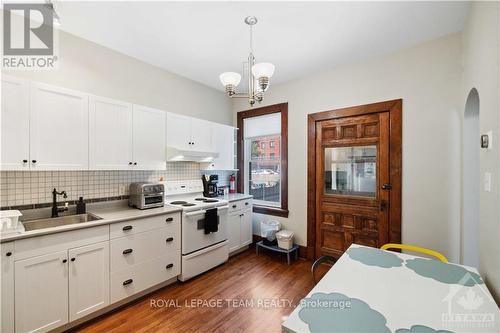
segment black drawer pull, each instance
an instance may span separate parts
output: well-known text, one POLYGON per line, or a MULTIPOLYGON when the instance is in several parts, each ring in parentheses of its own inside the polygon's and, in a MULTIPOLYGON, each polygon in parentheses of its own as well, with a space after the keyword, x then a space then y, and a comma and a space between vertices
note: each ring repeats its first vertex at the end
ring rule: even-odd
POLYGON ((172 237, 170 237, 166 239, 166 242, 171 242, 175 239, 172 237))
POLYGON ((26 163, 28 163, 28 161, 29 160, 25 159, 21 162, 26 163))
POLYGON ((122 252, 124 255, 127 254, 134 252, 133 251, 133 249, 126 249, 122 252))
POLYGON ((33 164, 37 163, 37 160, 32 160, 32 163, 35 163, 33 164))
POLYGON ((232 205, 232 208, 236 208, 238 206, 236 205, 232 205))
POLYGON ((122 230, 124 231, 131 230, 134 228, 130 225, 126 226, 124 226, 122 230))
POLYGON ((167 219, 166 217, 166 222, 172 222, 173 220, 173 218, 172 217, 168 217, 167 219))
POLYGON ((8 252, 7 251, 6 256, 11 256, 12 254, 12 252, 8 252))
POLYGON ((71 258, 71 260, 73 263, 76 259, 77 258, 71 258))
POLYGON ((123 285, 127 285, 132 283, 133 281, 133 279, 127 279, 129 280, 125 280, 123 283, 123 285))
POLYGON ((173 267, 174 266, 171 262, 171 264, 168 264, 166 267, 166 269, 169 269, 173 267))
POLYGON ((245 205, 249 205, 248 201, 247 203, 246 201, 245 205))
POLYGON ((67 259, 63 259, 62 261, 63 263, 67 263, 67 259))

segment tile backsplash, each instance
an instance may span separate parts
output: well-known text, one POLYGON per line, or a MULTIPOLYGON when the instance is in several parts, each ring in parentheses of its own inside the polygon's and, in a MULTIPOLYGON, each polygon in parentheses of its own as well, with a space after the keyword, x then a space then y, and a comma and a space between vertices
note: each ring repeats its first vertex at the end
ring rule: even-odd
MULTIPOLYGON (((201 176, 200 163, 190 162, 167 163, 167 171, 38 171, 28 172, 4 171, 0 172, 0 207, 41 204, 51 202, 53 188, 67 192, 69 201, 76 200, 81 196, 87 199, 92 199, 124 196, 128 195, 128 185, 133 182, 158 182, 162 176, 166 180, 178 180, 197 179, 201 176)), ((232 172, 221 171, 217 172, 202 172, 205 173, 218 174, 221 186, 227 185, 229 176, 232 172)))

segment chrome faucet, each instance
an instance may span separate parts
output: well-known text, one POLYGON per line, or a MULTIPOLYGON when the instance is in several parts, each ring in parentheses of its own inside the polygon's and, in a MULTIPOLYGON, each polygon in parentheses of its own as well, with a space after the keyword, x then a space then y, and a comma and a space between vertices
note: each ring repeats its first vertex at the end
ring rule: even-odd
POLYGON ((57 195, 61 195, 64 197, 62 198, 67 198, 67 195, 65 191, 58 192, 55 188, 54 188, 52 192, 52 196, 53 200, 52 205, 52 212, 51 216, 52 218, 60 216, 58 214, 59 212, 63 212, 68 210, 68 207, 66 206, 62 207, 58 207, 56 197, 57 199, 57 195))

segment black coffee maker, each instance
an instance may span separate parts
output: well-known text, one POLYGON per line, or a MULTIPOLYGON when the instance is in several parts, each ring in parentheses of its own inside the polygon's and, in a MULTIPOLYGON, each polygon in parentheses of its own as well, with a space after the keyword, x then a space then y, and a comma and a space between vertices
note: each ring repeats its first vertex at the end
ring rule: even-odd
POLYGON ((202 175, 202 179, 203 183, 204 191, 203 193, 204 197, 214 197, 218 196, 217 189, 218 175, 202 175))

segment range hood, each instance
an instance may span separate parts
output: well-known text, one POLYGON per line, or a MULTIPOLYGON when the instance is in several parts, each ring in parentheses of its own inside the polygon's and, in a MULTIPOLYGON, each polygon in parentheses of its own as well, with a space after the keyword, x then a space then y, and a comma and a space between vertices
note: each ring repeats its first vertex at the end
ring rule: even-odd
POLYGON ((167 154, 166 154, 168 162, 179 162, 183 161, 200 162, 212 162, 215 158, 219 157, 219 153, 215 152, 210 152, 190 150, 181 149, 171 146, 167 146, 167 154))

